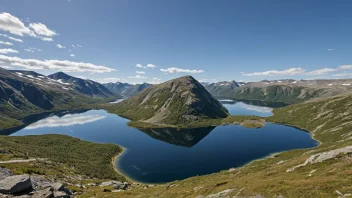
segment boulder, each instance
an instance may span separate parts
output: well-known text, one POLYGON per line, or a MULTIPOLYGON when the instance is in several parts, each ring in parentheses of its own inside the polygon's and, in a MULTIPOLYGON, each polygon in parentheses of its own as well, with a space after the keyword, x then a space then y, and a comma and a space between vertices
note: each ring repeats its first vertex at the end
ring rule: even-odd
POLYGON ((12 194, 21 192, 26 191, 32 189, 32 186, 30 177, 27 175, 18 175, 14 176, 10 176, 0 181, 0 193, 8 194, 12 194))
POLYGON ((12 176, 13 174, 9 169, 5 168, 0 168, 0 181, 4 179, 9 176, 12 176))
POLYGON ((52 185, 52 182, 44 177, 45 176, 39 175, 34 175, 36 176, 31 176, 32 188, 37 190, 45 188, 49 186, 49 188, 51 183, 52 185))
POLYGON ((47 189, 40 190, 35 192, 33 196, 31 197, 34 198, 52 198, 54 197, 54 193, 52 188, 45 188, 47 189))

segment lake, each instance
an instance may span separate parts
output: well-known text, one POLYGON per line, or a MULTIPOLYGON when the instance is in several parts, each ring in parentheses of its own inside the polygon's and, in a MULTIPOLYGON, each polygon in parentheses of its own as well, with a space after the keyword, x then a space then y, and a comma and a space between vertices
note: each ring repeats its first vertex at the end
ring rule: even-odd
MULTIPOLYGON (((184 179, 193 176, 214 173, 234 167, 239 167, 253 160, 267 156, 273 153, 294 149, 309 148, 319 145, 309 133, 292 127, 269 123, 259 129, 250 129, 235 125, 180 130, 171 128, 157 129, 146 129, 140 130, 128 127, 126 124, 128 120, 102 110, 91 110, 89 111, 63 112, 42 116, 37 119, 32 118, 29 125, 16 131, 1 133, 16 136, 47 134, 63 134, 94 142, 105 143, 114 143, 123 146, 126 150, 115 163, 121 173, 138 182, 153 183, 161 183, 184 179)), ((232 114, 269 116, 271 112, 267 109, 254 108, 241 104, 224 104, 232 114)))

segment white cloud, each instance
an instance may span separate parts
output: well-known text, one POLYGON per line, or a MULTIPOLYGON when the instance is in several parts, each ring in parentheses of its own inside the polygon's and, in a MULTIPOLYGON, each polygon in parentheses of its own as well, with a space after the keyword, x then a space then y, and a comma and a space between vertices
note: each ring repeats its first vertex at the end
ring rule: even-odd
POLYGON ((23 42, 23 40, 16 38, 8 36, 10 37, 7 37, 11 40, 18 42, 24 43, 23 42))
POLYGON ((135 75, 137 76, 128 76, 128 78, 137 79, 143 79, 147 78, 147 77, 139 75, 135 75))
POLYGON ((48 37, 52 37, 56 35, 56 32, 52 30, 49 29, 45 24, 39 23, 30 23, 29 26, 37 35, 48 37))
MULTIPOLYGON (((54 31, 48 28, 45 24, 39 23, 30 23, 28 27, 26 27, 24 23, 19 19, 16 17, 11 15, 11 14, 3 12, 4 13, 0 13, 0 30, 9 32, 12 34, 20 36, 30 36, 32 37, 41 39, 41 40, 50 42, 54 40, 53 39, 49 37, 52 37, 58 34, 54 31)), ((12 40, 13 40, 20 42, 24 42, 20 39, 10 37, 6 35, 1 35, 7 37, 12 40)))
POLYGON ((196 70, 184 69, 172 67, 170 68, 164 69, 160 69, 161 72, 168 73, 193 73, 193 74, 196 73, 202 73, 205 71, 203 70, 196 70))
POLYGON ((136 71, 137 74, 145 74, 145 72, 143 71, 136 71))
POLYGON ((337 68, 340 70, 348 70, 352 69, 352 65, 342 65, 337 68))
POLYGON ((158 78, 153 78, 153 80, 160 81, 162 80, 158 78))
POLYGON ((330 73, 328 72, 332 72, 336 71, 336 69, 330 68, 325 68, 317 70, 316 70, 309 72, 306 73, 306 75, 322 75, 330 73))
POLYGON ((0 44, 9 46, 13 46, 13 44, 9 42, 0 41, 0 44))
POLYGON ((276 70, 265 71, 263 72, 246 73, 242 73, 242 75, 247 76, 290 76, 300 74, 302 74, 306 71, 302 68, 288 68, 290 69, 280 71, 276 70))
POLYGON ((57 44, 57 46, 56 44, 57 48, 64 49, 62 48, 66 48, 67 47, 60 45, 62 44, 57 44))
POLYGON ((19 42, 21 42, 22 44, 23 40, 9 36, 6 34, 0 34, 0 36, 2 36, 14 41, 19 42))
POLYGON ((0 54, 17 53, 20 53, 16 50, 8 48, 3 48, 5 49, 0 49, 0 54))
POLYGON ((119 82, 120 82, 124 79, 116 78, 102 78, 98 79, 93 79, 93 80, 98 82, 101 83, 107 83, 114 82, 112 83, 119 82))
POLYGON ((43 41, 50 42, 55 41, 51 38, 47 37, 41 37, 39 38, 43 41))
POLYGON ((78 44, 75 46, 82 48, 82 46, 78 44))
POLYGON ((144 66, 141 64, 136 64, 137 69, 138 68, 143 68, 144 69, 148 68, 152 68, 152 69, 156 67, 154 64, 148 64, 145 66, 144 66))
POLYGON ((29 49, 24 49, 24 51, 31 52, 36 52, 32 49, 28 48, 29 49))
POLYGON ((0 61, 13 66, 18 66, 33 70, 34 69, 44 69, 57 70, 67 72, 81 72, 102 73, 115 71, 115 69, 109 68, 109 67, 96 65, 89 63, 78 62, 74 62, 66 60, 46 60, 28 59, 24 59, 16 57, 9 57, 4 55, 0 55, 0 61))
POLYGON ((70 45, 75 48, 77 46, 74 45, 70 45))
POLYGON ((155 68, 156 66, 152 64, 147 64, 147 66, 145 67, 150 68, 155 68))
POLYGON ((327 51, 334 51, 336 49, 329 48, 331 49, 327 49, 327 51))
POLYGON ((4 13, 0 13, 0 30, 6 31, 16 35, 21 36, 27 35, 34 36, 34 34, 30 29, 26 27, 22 21, 16 17, 11 15, 11 14, 3 12, 4 13))
POLYGON ((352 73, 340 73, 338 74, 334 74, 331 76, 339 77, 343 77, 352 76, 352 73))
POLYGON ((75 57, 75 54, 70 54, 71 57, 75 57))
POLYGON ((139 68, 146 68, 146 67, 140 64, 136 64, 136 67, 139 68))
POLYGON ((43 50, 42 49, 32 48, 34 47, 30 47, 26 49, 23 49, 28 52, 32 52, 39 51, 39 52, 43 50))

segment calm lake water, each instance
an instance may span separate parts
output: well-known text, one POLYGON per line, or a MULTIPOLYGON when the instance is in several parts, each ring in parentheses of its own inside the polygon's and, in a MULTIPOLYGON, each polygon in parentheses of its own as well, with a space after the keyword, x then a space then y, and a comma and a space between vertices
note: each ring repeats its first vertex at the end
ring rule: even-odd
MULTIPOLYGON (((126 125, 127 120, 116 115, 107 113, 103 110, 91 110, 84 112, 63 112, 57 115, 52 114, 38 120, 32 119, 32 124, 11 134, 15 136, 47 134, 63 134, 94 142, 105 143, 115 143, 128 149, 120 158, 116 165, 121 172, 134 180, 149 183, 160 183, 184 179, 192 176, 208 174, 235 167, 241 166, 253 160, 261 158, 273 153, 293 149, 314 147, 319 144, 312 139, 309 133, 292 127, 268 123, 261 129, 249 129, 236 125, 180 130, 167 128, 163 129, 150 129, 140 130, 131 128, 126 125)), ((233 104, 234 106, 226 105, 232 114, 251 114, 269 116, 269 112, 256 111, 240 104, 233 104)))

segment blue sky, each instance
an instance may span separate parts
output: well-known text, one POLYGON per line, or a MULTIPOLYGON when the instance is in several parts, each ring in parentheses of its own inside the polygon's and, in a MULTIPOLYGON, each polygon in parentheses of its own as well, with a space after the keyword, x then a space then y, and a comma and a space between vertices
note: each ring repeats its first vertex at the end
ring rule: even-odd
POLYGON ((160 82, 183 75, 191 75, 202 81, 240 80, 247 81, 257 81, 265 79, 281 79, 352 78, 352 72, 352 11, 352 1, 299 0, 295 1, 281 0, 220 0, 216 1, 200 0, 102 0, 2 0, 0 4, 0 65, 5 68, 34 70, 40 73, 49 74, 61 70, 73 75, 93 79, 101 82, 118 81, 135 83, 146 82, 160 82))

